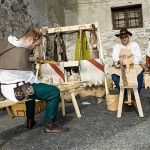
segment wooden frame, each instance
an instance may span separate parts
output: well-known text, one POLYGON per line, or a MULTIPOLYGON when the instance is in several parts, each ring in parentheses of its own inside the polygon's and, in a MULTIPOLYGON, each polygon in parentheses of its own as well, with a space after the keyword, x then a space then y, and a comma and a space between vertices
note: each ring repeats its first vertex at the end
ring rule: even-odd
POLYGON ((142 6, 141 4, 136 4, 138 5, 132 5, 120 7, 115 7, 111 8, 112 15, 112 19, 113 27, 114 30, 119 29, 123 27, 130 28, 136 28, 143 27, 142 6))
MULTIPOLYGON (((41 30, 43 35, 50 34, 54 34, 58 32, 69 33, 79 32, 82 28, 82 31, 91 31, 92 29, 92 24, 84 24, 82 25, 78 25, 70 26, 60 27, 54 28, 42 27, 41 30)), ((98 41, 99 49, 99 57, 104 61, 103 53, 101 45, 101 42, 100 33, 98 21, 94 21, 96 22, 94 24, 98 35, 99 43, 98 41)))
MULTIPOLYGON (((80 39, 81 37, 82 31, 89 31, 93 30, 92 25, 92 24, 82 24, 84 25, 79 25, 69 26, 61 27, 53 28, 43 27, 42 26, 41 31, 43 35, 52 34, 56 34, 58 32, 66 33, 70 33, 79 32, 80 34, 80 39)), ((100 31, 98 21, 95 21, 95 23, 93 23, 95 26, 96 31, 98 36, 98 40, 99 54, 99 58, 101 58, 102 59, 104 64, 105 64, 103 53, 101 41, 100 31)), ((106 95, 110 93, 109 92, 107 82, 106 75, 105 78, 105 83, 106 95)))
POLYGON ((134 92, 135 99, 137 106, 138 112, 140 117, 144 117, 144 116, 140 100, 139 94, 137 89, 138 85, 136 71, 134 66, 132 66, 134 65, 130 66, 130 72, 126 74, 127 79, 128 83, 128 85, 124 85, 123 82, 122 75, 120 75, 120 93, 118 107, 117 117, 120 118, 122 113, 123 100, 124 96, 124 90, 127 89, 128 91, 128 99, 130 103, 131 101, 131 94, 130 89, 133 89, 133 94, 134 92))
MULTIPOLYGON (((81 33, 82 33, 81 31, 90 31, 93 30, 92 25, 93 24, 83 24, 85 25, 80 25, 70 26, 54 28, 43 27, 41 30, 41 31, 43 35, 50 34, 54 34, 58 32, 71 33, 75 32, 79 32, 80 30, 80 37, 81 37, 81 33)), ((81 83, 72 82, 74 83, 72 84, 73 83, 66 85, 60 86, 60 85, 58 86, 61 92, 66 92, 64 91, 69 90, 71 94, 74 107, 76 111, 77 116, 80 117, 81 117, 81 115, 76 102, 74 96, 74 89, 80 86, 81 83)), ((99 53, 99 59, 100 57, 103 61, 104 64, 104 59, 103 52, 101 44, 101 40, 100 31, 98 23, 98 21, 97 21, 94 23, 95 27, 98 37, 98 39, 99 43, 98 41, 99 53)), ((4 107, 8 108, 7 107, 11 105, 16 104, 16 103, 8 99, 7 100, 1 101, 0 102, 0 108, 4 107)), ((106 76, 105 77, 105 82, 106 94, 109 94, 107 83, 106 76)), ((64 109, 64 99, 63 101, 63 105, 62 103, 63 110, 63 114, 65 114, 64 109)), ((28 100, 26 99, 25 99, 22 101, 19 102, 24 102, 28 100)), ((76 61, 75 65, 77 65, 79 64, 79 60, 78 63, 76 61)), ((45 63, 43 62, 39 62, 39 64, 41 63, 45 63)), ((35 74, 38 75, 38 72, 35 74)), ((72 63, 71 61, 70 63, 72 63)))

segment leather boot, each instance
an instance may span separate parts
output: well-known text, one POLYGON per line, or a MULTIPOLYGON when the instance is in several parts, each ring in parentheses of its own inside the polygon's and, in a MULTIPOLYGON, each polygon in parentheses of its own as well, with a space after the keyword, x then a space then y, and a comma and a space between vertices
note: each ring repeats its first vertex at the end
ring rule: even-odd
POLYGON ((132 101, 133 108, 136 108, 137 110, 137 105, 135 100, 132 101))
POLYGON ((44 127, 44 131, 45 133, 54 134, 59 134, 67 131, 70 129, 67 127, 63 127, 54 123, 49 123, 51 124, 45 123, 44 127))
POLYGON ((26 124, 26 128, 28 129, 32 129, 34 125, 35 126, 36 125, 36 121, 33 119, 27 119, 26 124))
POLYGON ((133 95, 131 95, 132 103, 131 103, 134 109, 135 107, 137 110, 137 104, 136 103, 135 96, 133 95))

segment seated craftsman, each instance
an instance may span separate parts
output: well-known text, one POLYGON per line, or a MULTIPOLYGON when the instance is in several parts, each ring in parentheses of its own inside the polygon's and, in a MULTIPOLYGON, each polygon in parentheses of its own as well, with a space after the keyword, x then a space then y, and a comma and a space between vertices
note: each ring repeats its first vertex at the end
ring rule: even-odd
MULTIPOLYGON (((133 58, 133 62, 136 70, 138 85, 138 92, 139 94, 142 88, 143 80, 143 69, 142 65, 140 65, 142 61, 142 57, 140 47, 136 42, 131 42, 130 39, 131 35, 132 37, 132 33, 127 30, 126 28, 122 28, 120 31, 120 33, 115 35, 116 37, 120 38, 121 42, 121 43, 116 44, 113 49, 112 57, 114 64, 112 68, 112 79, 114 82, 118 90, 120 91, 120 85, 119 87, 120 79, 120 66, 125 58, 133 58)), ((127 100, 127 90, 125 90, 124 97, 125 97, 124 100, 127 100)), ((135 108, 136 106, 136 104, 135 99, 132 98, 133 102, 132 103, 135 108)))
POLYGON ((54 134, 59 134, 65 132, 69 130, 68 127, 63 127, 56 124, 55 125, 55 120, 60 99, 60 92, 58 88, 54 86, 42 83, 38 83, 40 82, 34 74, 31 67, 30 61, 36 61, 36 58, 33 57, 33 58, 29 60, 29 55, 31 50, 35 49, 38 45, 39 46, 42 40, 42 34, 39 29, 33 28, 31 28, 26 31, 24 35, 19 39, 13 36, 9 36, 8 39, 3 40, 0 44, 0 79, 2 94, 7 98, 15 102, 17 102, 22 99, 18 99, 18 97, 24 95, 21 93, 28 93, 32 90, 28 90, 28 89, 16 92, 14 92, 14 88, 15 90, 17 86, 17 84, 22 85, 24 80, 25 83, 29 83, 33 86, 29 86, 35 91, 28 97, 33 100, 31 100, 26 102, 26 117, 27 115, 26 127, 27 129, 31 129, 36 125, 36 121, 34 120, 35 106, 35 99, 42 100, 46 102, 44 121, 45 122, 44 127, 44 131, 45 133, 54 134))

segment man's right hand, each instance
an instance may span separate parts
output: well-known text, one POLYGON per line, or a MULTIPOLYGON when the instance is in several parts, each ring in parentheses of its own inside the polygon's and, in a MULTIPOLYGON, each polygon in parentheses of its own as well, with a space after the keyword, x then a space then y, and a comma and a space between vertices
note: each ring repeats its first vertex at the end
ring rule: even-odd
POLYGON ((39 60, 39 56, 34 56, 29 58, 30 60, 30 62, 35 62, 39 60))

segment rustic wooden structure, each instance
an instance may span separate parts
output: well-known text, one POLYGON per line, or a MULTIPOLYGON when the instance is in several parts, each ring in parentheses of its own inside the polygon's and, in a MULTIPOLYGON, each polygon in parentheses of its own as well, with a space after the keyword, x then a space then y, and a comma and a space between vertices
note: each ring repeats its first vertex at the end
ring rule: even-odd
MULTIPOLYGON (((79 32, 80 34, 80 42, 81 43, 82 32, 85 31, 92 31, 94 30, 97 35, 98 39, 97 41, 98 43, 97 42, 98 47, 97 45, 98 49, 97 50, 99 54, 99 59, 100 57, 103 61, 103 63, 105 63, 104 60, 103 52, 101 44, 101 39, 99 26, 98 21, 95 21, 95 23, 91 24, 76 25, 72 26, 59 27, 55 28, 42 27, 41 30, 43 35, 54 34, 58 33, 59 32, 68 34, 76 32, 79 32), (94 25, 94 29, 93 27, 94 25)), ((109 94, 107 83, 106 76, 105 77, 105 83, 106 95, 109 94)), ((79 57, 78 60, 80 64, 80 60, 82 45, 80 44, 79 54, 79 57)))
MULTIPOLYGON (((70 33, 79 32, 80 34, 80 41, 79 52, 78 61, 75 61, 63 62, 63 67, 69 67, 76 66, 80 66, 81 55, 82 45, 81 43, 82 39, 82 35, 83 31, 92 31, 97 32, 98 38, 98 42, 97 44, 99 48, 99 50, 97 50, 99 53, 99 59, 100 57, 103 61, 104 63, 103 53, 101 45, 100 33, 99 28, 98 22, 93 23, 95 24, 88 24, 80 25, 70 26, 54 28, 43 27, 41 30, 43 35, 57 34, 61 32, 62 33, 70 33), (94 30, 93 28, 94 25, 94 30)), ((64 86, 63 84, 70 84, 71 86, 70 92, 72 97, 72 101, 77 115, 79 117, 81 116, 80 112, 78 108, 78 106, 76 102, 74 94, 75 88, 72 88, 73 85, 77 85, 77 82, 76 84, 73 77, 73 82, 72 80, 71 84, 68 82, 66 82, 67 80, 66 71, 64 72, 65 76, 65 81, 62 85, 60 86, 64 86)), ((66 90, 61 92, 62 106, 63 115, 65 115, 64 100, 64 92, 66 92, 66 90)), ((105 78, 105 82, 106 94, 108 94, 109 93, 107 83, 106 76, 105 78)), ((86 81, 81 81, 84 82, 86 81)))
MULTIPOLYGON (((65 82, 67 81, 66 79, 64 83, 61 83, 61 82, 57 85, 61 92, 62 106, 62 112, 64 116, 65 114, 65 110, 64 99, 63 94, 64 96, 64 92, 69 91, 71 95, 73 104, 77 115, 77 117, 81 117, 81 116, 75 97, 74 92, 76 88, 80 87, 81 83, 82 82, 87 82, 87 81, 76 82, 73 78, 73 82, 65 82)), ((70 26, 54 28, 43 27, 41 30, 43 35, 50 34, 55 34, 59 32, 69 33, 78 32, 80 33, 80 40, 82 35, 81 35, 83 31, 93 31, 93 24, 83 24, 85 25, 80 25, 70 26)), ((103 53, 101 44, 101 40, 99 26, 97 20, 94 24, 95 29, 94 27, 95 32, 97 32, 98 38, 98 45, 99 51, 98 49, 99 57, 103 60, 103 64, 104 62, 103 53)), ((40 72, 40 79, 42 78, 41 65, 41 63, 54 63, 52 62, 48 62, 45 60, 41 60, 40 47, 38 48, 39 54, 40 59, 36 68, 37 70, 36 75, 38 76, 39 73, 37 72, 40 72)), ((8 100, 0 101, 0 108, 5 107, 7 108, 9 114, 9 111, 8 106, 15 104, 17 104, 12 101, 7 99, 8 100)), ((105 78, 105 82, 106 94, 108 94, 109 93, 107 83, 106 76, 105 78)), ((80 45, 79 55, 78 64, 79 65, 81 49, 83 47, 80 45)), ((24 99, 24 100, 20 102, 24 102, 28 100, 26 99, 24 99)), ((65 63, 66 63, 65 61, 64 65, 65 67, 65 63)), ((68 65, 71 65, 71 61, 70 64, 68 65)), ((67 80, 67 77, 66 78, 67 80)))
MULTIPOLYGON (((57 86, 60 90, 61 94, 62 106, 62 114, 65 115, 65 105, 64 98, 63 96, 64 92, 70 92, 72 100, 73 105, 75 109, 75 111, 77 115, 77 117, 81 117, 80 111, 78 106, 77 103, 74 93, 75 89, 81 86, 82 83, 78 82, 72 83, 60 83, 62 82, 58 83, 58 84, 54 86, 57 86)), ((16 104, 18 104, 8 99, 7 99, 3 101, 0 101, 0 108, 6 107, 7 109, 7 111, 9 115, 12 118, 13 117, 11 112, 9 108, 9 106, 16 104)), ((30 100, 31 99, 25 99, 19 102, 17 103, 23 103, 30 100)))
POLYGON ((142 108, 138 92, 137 88, 138 86, 136 71, 134 67, 134 65, 130 65, 130 67, 129 67, 127 72, 127 68, 126 68, 125 72, 126 70, 126 75, 128 83, 129 84, 125 85, 123 83, 122 74, 120 77, 120 92, 119 101, 118 108, 117 117, 119 118, 121 117, 122 109, 124 94, 124 90, 127 89, 128 91, 128 102, 127 102, 130 106, 131 100, 131 91, 129 90, 133 89, 134 94, 137 105, 137 107, 139 114, 140 117, 144 117, 142 108))
MULTIPOLYGON (((65 115, 65 105, 64 94, 65 92, 69 92, 71 95, 71 99, 76 113, 77 117, 81 117, 81 114, 75 97, 74 91, 81 86, 82 82, 78 81, 77 83, 77 81, 75 82, 73 78, 72 82, 67 82, 67 75, 65 78, 65 82, 61 82, 61 81, 60 77, 59 79, 58 82, 59 80, 58 84, 53 84, 53 80, 51 77, 50 81, 51 79, 50 83, 51 82, 50 84, 57 86, 60 90, 61 94, 62 112, 62 114, 65 115)), ((78 66, 78 61, 72 61, 70 62, 64 62, 64 67, 78 66)), ((39 69, 39 64, 36 65, 37 73, 38 71, 40 68, 39 69)), ((38 73, 35 74, 38 76, 38 73)))

